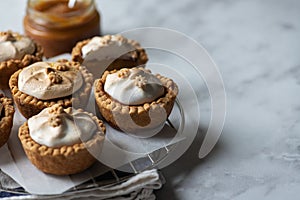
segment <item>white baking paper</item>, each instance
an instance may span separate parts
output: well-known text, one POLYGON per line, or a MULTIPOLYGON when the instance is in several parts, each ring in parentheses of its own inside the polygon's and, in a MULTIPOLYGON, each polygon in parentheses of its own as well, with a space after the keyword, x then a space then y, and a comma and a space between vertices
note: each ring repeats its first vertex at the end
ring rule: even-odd
MULTIPOLYGON (((14 123, 8 144, 0 148, 0 166, 1 170, 10 176, 28 192, 32 194, 47 195, 60 194, 94 177, 98 176, 107 172, 110 168, 98 162, 86 171, 75 175, 67 176, 58 176, 46 174, 37 169, 27 158, 24 152, 21 144, 18 138, 18 129, 26 120, 19 112, 17 108, 15 108, 16 110, 14 118, 14 123)), ((174 144, 174 137, 176 134, 176 130, 166 125, 166 126, 161 132, 150 138, 138 138, 127 135, 112 128, 106 124, 107 128, 106 135, 106 139, 103 147, 102 154, 104 159, 109 159, 117 162, 109 163, 104 163, 117 168, 139 158, 147 155, 147 154, 171 144, 171 140, 174 144), (120 155, 113 156, 114 147, 125 150, 124 156, 120 155)), ((170 117, 175 125, 178 126, 180 115, 179 109, 175 106, 170 117)), ((87 109, 95 114, 95 106, 94 99, 91 98, 87 109)), ((177 142, 183 139, 182 137, 178 137, 177 142)))

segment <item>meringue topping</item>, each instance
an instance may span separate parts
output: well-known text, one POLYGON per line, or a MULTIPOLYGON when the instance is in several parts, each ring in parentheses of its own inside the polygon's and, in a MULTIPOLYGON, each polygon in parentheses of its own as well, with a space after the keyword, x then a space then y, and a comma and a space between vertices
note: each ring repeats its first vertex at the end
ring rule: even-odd
POLYGON ((43 100, 47 100, 59 98, 68 96, 80 89, 83 83, 83 79, 81 73, 77 70, 73 68, 70 68, 63 63, 55 62, 57 63, 41 62, 37 62, 25 68, 20 72, 18 80, 18 87, 20 91, 37 98, 43 100))
POLYGON ((9 60, 10 59, 21 59, 27 54, 32 54, 34 53, 36 48, 34 43, 30 38, 16 34, 17 33, 7 32, 3 32, 0 36, 0 62, 9 60))
POLYGON ((101 131, 96 123, 89 114, 73 108, 64 109, 57 104, 49 108, 46 108, 39 113, 39 114, 29 118, 28 123, 29 130, 31 138, 36 142, 42 145, 49 147, 59 147, 71 145, 87 141, 92 138, 94 134, 101 131))
POLYGON ((129 44, 127 39, 119 35, 106 35, 108 36, 101 37, 97 36, 92 38, 87 44, 82 47, 82 57, 89 60, 105 60, 116 59, 120 57, 124 59, 135 58, 137 58, 137 53, 136 55, 135 48, 130 44, 129 44))
POLYGON ((138 105, 146 103, 150 103, 156 99, 164 94, 164 87, 159 79, 154 75, 150 71, 143 68, 133 68, 129 69, 125 68, 113 73, 107 75, 104 87, 105 92, 107 93, 114 99, 125 105, 138 105))

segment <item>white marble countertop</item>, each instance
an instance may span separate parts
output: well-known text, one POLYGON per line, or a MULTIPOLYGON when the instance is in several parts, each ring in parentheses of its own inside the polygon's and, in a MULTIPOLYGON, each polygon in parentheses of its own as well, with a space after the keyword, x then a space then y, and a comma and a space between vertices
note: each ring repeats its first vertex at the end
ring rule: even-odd
MULTIPOLYGON (((193 144, 183 156, 170 166, 162 170, 166 178, 166 184, 160 191, 156 192, 158 199, 218 200, 229 199, 239 200, 244 199, 268 199, 272 200, 291 199, 299 199, 300 183, 300 125, 299 121, 300 107, 300 53, 300 2, 296 0, 268 0, 264 1, 256 0, 246 0, 242 1, 234 0, 203 0, 143 1, 127 0, 103 1, 97 0, 98 6, 102 13, 103 33, 116 33, 133 28, 149 26, 158 26, 173 29, 184 33, 193 38, 204 46, 217 64, 222 75, 226 89, 227 97, 227 115, 224 129, 221 138, 212 152, 205 159, 199 160, 198 155, 202 137, 200 133, 193 144)), ((0 29, 5 30, 9 29, 22 32, 22 20, 25 10, 25 1, 12 0, 0 2, 0 29)), ((210 97, 204 95, 201 100, 204 105, 208 104, 210 97)), ((201 131, 206 129, 205 120, 201 124, 201 131)), ((209 112, 203 107, 203 114, 209 112)))

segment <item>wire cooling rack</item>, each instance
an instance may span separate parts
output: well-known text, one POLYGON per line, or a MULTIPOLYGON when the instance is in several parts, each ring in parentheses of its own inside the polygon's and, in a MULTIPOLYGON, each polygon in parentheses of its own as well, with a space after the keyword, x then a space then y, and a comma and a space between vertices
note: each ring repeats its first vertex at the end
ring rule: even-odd
MULTIPOLYGON (((129 169, 133 172, 126 172, 115 169, 111 169, 104 174, 91 179, 88 181, 72 188, 63 194, 75 194, 76 192, 80 192, 91 191, 96 189, 100 187, 107 186, 107 187, 127 181, 130 178, 141 172, 149 169, 153 169, 166 157, 168 153, 172 148, 173 145, 169 145, 164 147, 163 148, 153 152, 144 157, 140 158, 125 165, 121 167, 127 170, 129 169), (159 155, 159 157, 153 156, 155 155, 159 155)), ((12 189, 4 186, 0 183, 0 192, 5 192, 13 194, 24 195, 28 195, 29 193, 25 191, 25 189, 21 187, 12 189)), ((163 177, 161 173, 159 172, 162 182, 165 182, 163 177)), ((1 170, 0 168, 0 173, 4 173, 1 170)))

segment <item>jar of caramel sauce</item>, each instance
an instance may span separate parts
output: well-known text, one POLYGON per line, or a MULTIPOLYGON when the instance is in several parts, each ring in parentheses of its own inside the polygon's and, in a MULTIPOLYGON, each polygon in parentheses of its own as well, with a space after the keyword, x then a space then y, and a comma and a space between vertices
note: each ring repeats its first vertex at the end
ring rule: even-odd
POLYGON ((49 58, 60 54, 70 52, 77 42, 100 34, 100 16, 93 0, 76 0, 74 4, 70 6, 69 0, 28 0, 26 14, 23 21, 25 34, 32 38, 44 48, 44 55, 49 58))

